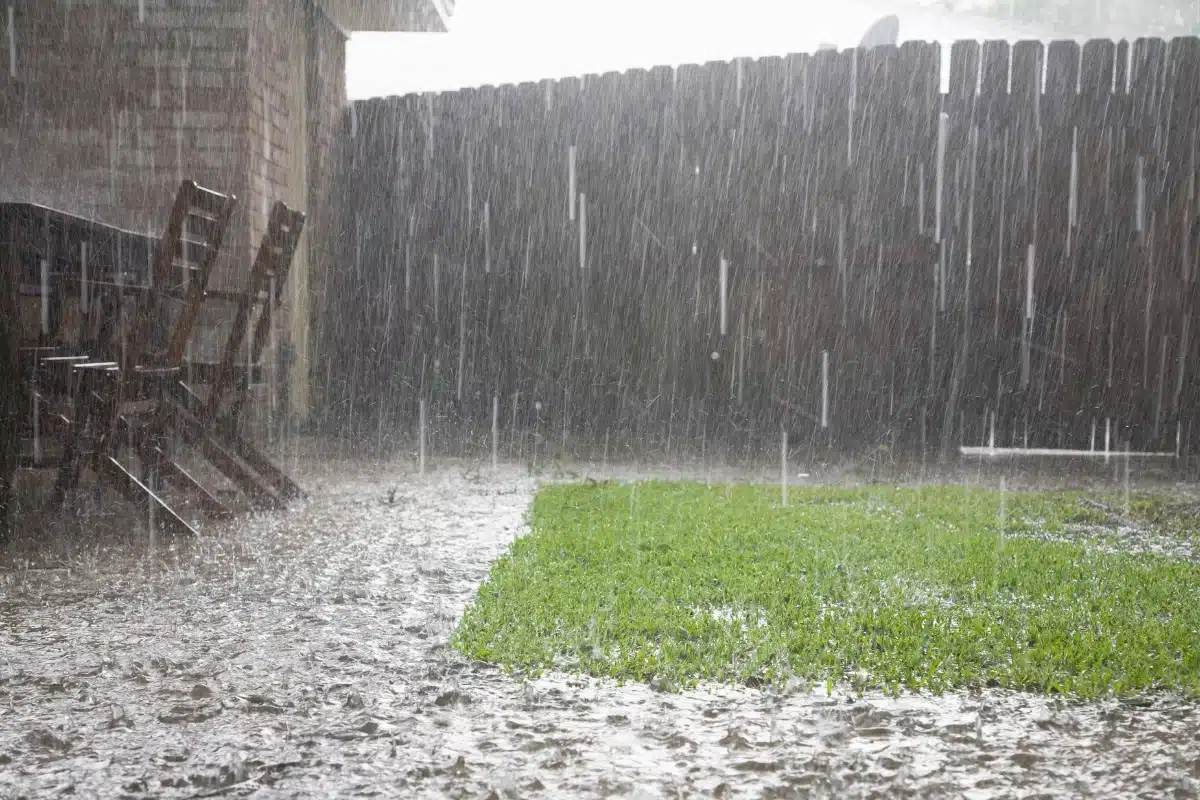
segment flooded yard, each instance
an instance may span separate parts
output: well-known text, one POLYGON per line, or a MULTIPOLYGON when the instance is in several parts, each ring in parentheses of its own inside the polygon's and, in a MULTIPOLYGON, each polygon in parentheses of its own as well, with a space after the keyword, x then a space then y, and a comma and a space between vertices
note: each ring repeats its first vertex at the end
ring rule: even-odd
POLYGON ((525 467, 443 463, 422 477, 406 464, 324 463, 297 471, 311 498, 286 512, 238 520, 193 542, 121 543, 79 540, 62 559, 27 559, 14 548, 0 573, 0 797, 410 796, 421 797, 776 797, 789 796, 956 797, 1193 797, 1200 791, 1200 706, 1166 696, 1143 702, 1079 703, 998 690, 930 696, 852 695, 796 684, 783 691, 707 686, 677 694, 559 674, 528 682, 464 659, 447 645, 454 626, 494 560, 523 529, 523 516, 540 481, 587 476, 586 469, 561 468, 533 476, 525 467))

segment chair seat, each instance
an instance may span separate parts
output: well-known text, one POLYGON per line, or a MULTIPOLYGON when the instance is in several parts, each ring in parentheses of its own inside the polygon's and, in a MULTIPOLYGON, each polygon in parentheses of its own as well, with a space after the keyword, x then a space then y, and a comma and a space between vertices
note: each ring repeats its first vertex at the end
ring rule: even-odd
POLYGON ((181 374, 182 367, 137 365, 134 370, 135 375, 143 377, 175 377, 181 374))
MULTIPOLYGON (((192 360, 185 362, 183 374, 190 374, 193 381, 198 384, 211 384, 215 383, 219 374, 221 365, 217 362, 192 360)), ((264 382, 265 370, 262 364, 255 364, 249 367, 244 364, 236 364, 231 367, 231 376, 234 382, 243 383, 249 374, 250 384, 259 384, 264 382)))

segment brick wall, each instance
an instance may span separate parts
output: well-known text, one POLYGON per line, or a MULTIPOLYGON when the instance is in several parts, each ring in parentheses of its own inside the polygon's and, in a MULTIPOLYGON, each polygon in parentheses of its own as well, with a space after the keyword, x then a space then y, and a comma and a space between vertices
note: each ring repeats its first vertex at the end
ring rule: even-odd
MULTIPOLYGON (((248 159, 247 45, 246 0, 200 0, 190 3, 137 0, 18 0, 0 3, 0 17, 12 7, 12 34, 5 18, 0 78, 0 200, 31 201, 139 231, 161 232, 178 183, 186 177, 217 190, 245 196, 248 159)), ((219 285, 229 277, 247 244, 243 206, 214 281, 219 285)))

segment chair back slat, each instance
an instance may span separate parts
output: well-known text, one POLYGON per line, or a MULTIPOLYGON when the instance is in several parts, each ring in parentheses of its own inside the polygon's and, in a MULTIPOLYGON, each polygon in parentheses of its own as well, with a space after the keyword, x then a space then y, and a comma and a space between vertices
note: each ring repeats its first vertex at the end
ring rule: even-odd
POLYGON ((143 294, 138 300, 135 318, 126 341, 122 367, 128 371, 153 361, 156 366, 179 367, 197 319, 211 273, 221 249, 236 200, 233 196, 216 193, 189 180, 182 183, 168 219, 165 233, 158 245, 150 274, 151 291, 143 294), (178 296, 182 291, 182 300, 171 299, 178 296))
MULTIPOLYGON (((273 206, 269 221, 249 276, 246 292, 237 299, 237 310, 217 371, 216 379, 210 388, 203 415, 206 421, 214 420, 233 383, 234 366, 242 350, 254 305, 261 305, 261 313, 251 341, 248 362, 253 365, 259 362, 269 329, 282 296, 281 289, 288 276, 305 220, 303 213, 290 209, 280 200, 273 206), (275 295, 269 295, 271 277, 275 279, 275 295)), ((234 409, 240 408, 244 387, 234 402, 234 409)))

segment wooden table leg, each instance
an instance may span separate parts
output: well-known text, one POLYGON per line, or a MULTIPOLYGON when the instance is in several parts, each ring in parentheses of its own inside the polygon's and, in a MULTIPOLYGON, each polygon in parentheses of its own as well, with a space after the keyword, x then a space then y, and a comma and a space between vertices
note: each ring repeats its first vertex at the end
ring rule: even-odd
POLYGON ((19 318, 17 312, 17 295, 19 279, 15 247, 0 247, 0 541, 8 536, 13 498, 13 481, 20 454, 19 412, 23 386, 19 358, 19 318))

